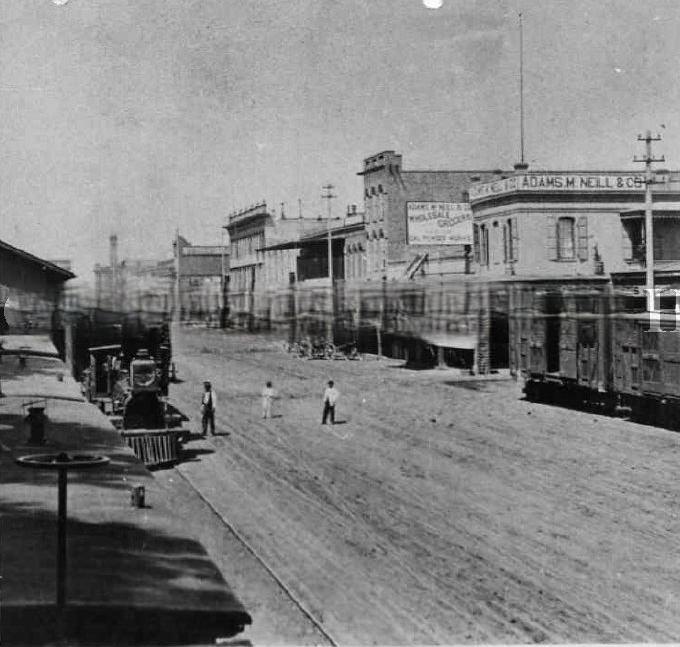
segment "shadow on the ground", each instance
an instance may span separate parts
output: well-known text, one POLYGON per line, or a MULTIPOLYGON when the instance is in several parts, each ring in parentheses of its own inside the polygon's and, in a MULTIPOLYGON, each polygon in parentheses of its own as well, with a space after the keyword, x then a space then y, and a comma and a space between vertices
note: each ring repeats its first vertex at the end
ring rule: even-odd
MULTIPOLYGON (((199 543, 186 537, 168 534, 161 529, 118 522, 95 523, 69 518, 67 522, 68 549, 65 638, 78 644, 145 645, 209 644, 219 637, 230 637, 239 633, 252 619, 229 588, 199 543)), ((54 602, 54 558, 57 515, 39 507, 20 503, 1 503, 0 511, 3 521, 3 601, 0 629, 4 645, 18 644, 31 645, 56 643, 59 637, 54 602), (30 554, 35 556, 28 564, 22 557, 30 554)))
POLYGON ((186 443, 199 440, 206 438, 200 433, 195 433, 189 430, 186 430, 182 437, 183 442, 186 443))
POLYGON ((388 368, 393 369, 403 369, 413 371, 433 370, 437 365, 426 363, 418 364, 408 362, 410 363, 406 363, 397 365, 389 365, 388 368))
POLYGON ((475 391, 489 391, 487 384, 483 381, 465 380, 457 381, 445 381, 444 383, 445 385, 475 391))
POLYGON ((211 449, 191 448, 182 448, 179 459, 178 463, 196 461, 198 456, 213 454, 215 450, 211 449))

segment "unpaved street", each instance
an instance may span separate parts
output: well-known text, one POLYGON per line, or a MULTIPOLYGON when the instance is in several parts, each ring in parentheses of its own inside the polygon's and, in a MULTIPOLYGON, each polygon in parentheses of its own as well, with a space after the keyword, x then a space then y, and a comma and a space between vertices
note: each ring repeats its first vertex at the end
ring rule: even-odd
MULTIPOLYGON (((519 386, 511 381, 457 381, 452 371, 406 371, 395 360, 311 361, 296 359, 263 337, 184 329, 175 332, 173 350, 182 382, 171 387, 172 402, 192 419, 187 424, 196 432, 202 379, 211 379, 219 397, 217 427, 224 435, 188 443, 196 458, 177 467, 221 515, 228 519, 335 641, 342 644, 676 641, 680 639, 680 572, 678 478, 680 467, 680 435, 620 420, 522 401, 519 386), (336 427, 321 427, 322 391, 330 377, 341 391, 336 427), (259 394, 268 378, 280 394, 272 420, 262 420, 259 394)), ((279 642, 291 642, 283 630, 279 642)))

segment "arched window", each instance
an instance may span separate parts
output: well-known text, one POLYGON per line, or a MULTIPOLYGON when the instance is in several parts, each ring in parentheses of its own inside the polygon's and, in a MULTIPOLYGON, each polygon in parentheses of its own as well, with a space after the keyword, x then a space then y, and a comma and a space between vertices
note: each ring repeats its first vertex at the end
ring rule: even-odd
POLYGON ((559 260, 573 260, 575 257, 575 221, 573 217, 559 217, 557 223, 557 251, 559 260))

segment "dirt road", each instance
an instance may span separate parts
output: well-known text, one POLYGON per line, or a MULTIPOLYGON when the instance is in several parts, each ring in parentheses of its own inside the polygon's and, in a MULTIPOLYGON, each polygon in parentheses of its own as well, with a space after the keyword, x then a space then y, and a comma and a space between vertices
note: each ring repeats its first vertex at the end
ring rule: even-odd
POLYGON ((515 382, 456 381, 448 371, 408 371, 392 360, 351 362, 298 360, 263 338, 204 330, 182 330, 174 336, 174 351, 182 384, 172 385, 173 402, 189 416, 194 431, 202 379, 211 379, 219 397, 218 430, 229 434, 189 443, 197 457, 178 468, 255 549, 338 644, 678 641, 680 637, 680 575, 678 473, 680 466, 680 435, 602 416, 525 402, 515 382), (336 427, 320 426, 324 382, 332 377, 341 393, 336 427), (275 403, 275 419, 261 420, 259 392, 270 378, 282 398, 275 403))

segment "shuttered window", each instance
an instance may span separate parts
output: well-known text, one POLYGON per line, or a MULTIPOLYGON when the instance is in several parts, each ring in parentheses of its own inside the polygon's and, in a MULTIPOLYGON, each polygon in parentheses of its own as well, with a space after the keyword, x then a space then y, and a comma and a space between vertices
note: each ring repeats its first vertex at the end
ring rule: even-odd
POLYGON ((631 234, 628 230, 626 225, 622 223, 621 229, 622 237, 622 245, 623 259, 628 262, 634 259, 633 253, 633 249, 634 243, 631 234))
POLYGON ((512 218, 510 221, 512 225, 510 240, 511 242, 511 261, 519 261, 519 241, 518 222, 516 218, 512 218))
POLYGON ((481 225, 479 233, 480 237, 480 264, 485 266, 489 266, 489 250, 488 245, 489 241, 488 230, 486 225, 481 225))
POLYGON ((479 225, 475 224, 473 226, 473 245, 474 263, 480 263, 480 244, 479 225))
POLYGON ((506 262, 518 261, 518 243, 517 218, 509 218, 504 226, 503 234, 504 240, 504 253, 506 262))
POLYGON ((548 254, 548 258, 551 260, 558 260, 557 243, 557 221, 555 216, 549 215, 546 220, 547 231, 546 232, 546 246, 548 254))
POLYGON ((574 260, 576 249, 575 242, 575 225, 574 218, 570 217, 560 217, 557 222, 557 255, 559 260, 574 260))
POLYGON ((509 220, 508 223, 503 225, 502 231, 503 239, 503 258, 506 263, 510 261, 509 244, 509 240, 508 231, 510 224, 509 220))
POLYGON ((581 261, 588 261, 588 239, 587 216, 580 216, 577 222, 578 244, 578 259, 581 261))

